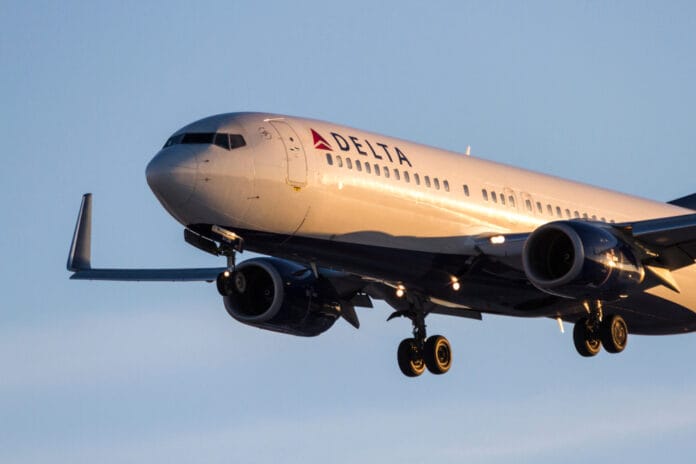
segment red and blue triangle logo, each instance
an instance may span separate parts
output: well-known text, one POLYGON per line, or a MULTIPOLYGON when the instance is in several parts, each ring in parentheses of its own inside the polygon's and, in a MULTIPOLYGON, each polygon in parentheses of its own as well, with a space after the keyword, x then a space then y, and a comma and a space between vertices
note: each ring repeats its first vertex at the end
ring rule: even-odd
POLYGON ((318 133, 313 129, 310 129, 313 137, 313 141, 315 149, 332 151, 332 149, 329 143, 318 133))

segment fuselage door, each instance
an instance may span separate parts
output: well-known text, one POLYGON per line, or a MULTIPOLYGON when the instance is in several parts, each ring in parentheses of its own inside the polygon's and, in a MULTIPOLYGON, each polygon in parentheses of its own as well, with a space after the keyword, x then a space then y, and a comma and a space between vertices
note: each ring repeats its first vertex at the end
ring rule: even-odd
POLYGON ((279 134, 285 149, 287 161, 287 181, 291 186, 301 187, 307 184, 307 164, 305 152, 299 137, 292 127, 285 120, 270 120, 271 125, 277 130, 279 134))

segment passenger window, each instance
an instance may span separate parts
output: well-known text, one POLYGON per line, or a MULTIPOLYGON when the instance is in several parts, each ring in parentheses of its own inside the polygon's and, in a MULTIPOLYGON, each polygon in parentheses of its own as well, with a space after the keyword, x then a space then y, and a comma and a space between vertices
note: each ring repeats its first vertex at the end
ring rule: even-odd
POLYGON ((352 160, 350 158, 346 158, 345 161, 346 161, 346 165, 348 169, 352 169, 352 160))
POLYGON ((553 216, 553 207, 549 204, 547 204, 547 213, 552 216, 553 216))
POLYGON ((586 221, 587 219, 588 221, 589 217, 587 213, 583 213, 583 217, 586 221))
POLYGON ((231 134, 229 135, 230 145, 231 149, 239 148, 245 146, 246 144, 244 139, 242 135, 238 134, 231 134))
POLYGON ((592 215, 592 219, 593 221, 597 221, 597 217, 596 215, 592 215))
POLYGON ((556 213, 557 217, 562 218, 562 212, 561 208, 557 206, 556 209, 556 213))
POLYGON ((379 176, 380 174, 380 168, 378 164, 374 164, 374 169, 375 175, 379 176))
POLYGON ((576 211, 578 210, 574 211, 574 217, 576 218, 580 218, 580 215, 578 211, 576 211))
POLYGON ((410 183, 410 176, 408 171, 404 171, 403 175, 405 182, 410 183))
POLYGON ((330 153, 326 153, 326 158, 328 165, 333 165, 333 159, 331 154, 330 153))
POLYGON ((446 180, 444 180, 443 183, 444 190, 448 192, 450 191, 449 182, 446 180))
POLYGON ((601 217, 601 221, 603 222, 607 222, 605 217, 601 217))
POLYGON ((384 176, 385 178, 389 178, 390 177, 390 173, 389 168, 385 166, 384 169, 384 176))
POLYGON ((514 208, 515 206, 515 199, 513 195, 509 195, 508 198, 510 206, 514 208))
POLYGON ((431 184, 429 176, 426 175, 425 177, 424 175, 424 179, 426 187, 430 188, 431 186, 431 184))
POLYGON ((482 189, 482 196, 484 200, 484 201, 488 201, 488 193, 486 189, 482 189))
POLYGON ((214 140, 215 145, 219 146, 227 150, 229 150, 229 139, 228 134, 222 133, 216 133, 215 136, 215 142, 214 140))
POLYGON ((525 201, 526 209, 531 212, 532 211, 532 207, 531 200, 527 199, 525 201))
POLYGON ((400 174, 398 170, 399 169, 394 168, 393 173, 394 173, 394 177, 396 180, 400 180, 400 174))
POLYGON ((469 189, 468 185, 464 184, 463 187, 463 191, 465 195, 465 196, 469 197, 470 195, 469 189))
POLYGON ((497 203, 497 195, 495 191, 493 191, 489 194, 491 195, 491 200, 493 203, 497 203))
POLYGON ((360 160, 356 160, 355 162, 356 170, 361 172, 362 170, 362 165, 360 160))
POLYGON ((369 163, 365 163, 365 172, 369 174, 371 174, 371 165, 369 163))
POLYGON ((500 198, 500 203, 503 205, 507 204, 506 203, 505 195, 501 193, 499 196, 500 198))
POLYGON ((571 214, 569 209, 565 209, 565 213, 567 218, 571 218, 571 214))
POLYGON ((438 191, 440 188, 440 183, 438 178, 434 178, 433 181, 435 187, 438 191))
POLYGON ((420 185, 420 177, 418 173, 414 173, 414 178, 416 185, 420 185))
POLYGON ((537 212, 540 214, 544 213, 543 212, 542 204, 540 202, 536 202, 537 212))
POLYGON ((336 156, 336 162, 338 167, 343 167, 343 165, 342 158, 340 156, 336 156))

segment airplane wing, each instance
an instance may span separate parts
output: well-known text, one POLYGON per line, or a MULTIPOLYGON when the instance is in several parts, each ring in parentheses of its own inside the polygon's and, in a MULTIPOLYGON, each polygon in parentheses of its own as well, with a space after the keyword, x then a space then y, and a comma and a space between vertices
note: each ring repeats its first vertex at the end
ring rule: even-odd
POLYGON ((92 194, 86 193, 83 197, 72 241, 66 268, 74 273, 70 279, 85 280, 135 281, 214 281, 219 274, 226 268, 193 268, 171 269, 119 269, 91 268, 91 228, 92 194))
POLYGON ((696 259, 696 214, 690 214, 679 216, 654 219, 629 223, 616 224, 615 227, 628 235, 647 248, 654 256, 650 263, 670 270, 675 270, 693 264, 696 259))

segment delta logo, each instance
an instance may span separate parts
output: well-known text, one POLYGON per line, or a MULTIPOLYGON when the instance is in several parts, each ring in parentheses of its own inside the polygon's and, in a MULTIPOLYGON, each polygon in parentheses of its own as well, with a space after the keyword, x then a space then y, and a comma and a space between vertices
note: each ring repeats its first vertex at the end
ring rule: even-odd
MULTIPOLYGON (((404 151, 395 146, 390 146, 384 143, 371 141, 367 139, 363 139, 353 136, 344 136, 335 132, 331 132, 330 134, 338 149, 345 152, 356 153, 363 156, 371 156, 378 160, 384 160, 385 158, 391 163, 397 162, 401 165, 413 166, 404 152, 404 151)), ((314 129, 310 127, 314 148, 321 151, 334 151, 331 143, 314 129)))
POLYGON ((318 150, 329 151, 333 151, 329 143, 317 132, 313 129, 310 129, 313 138, 314 148, 318 150))

